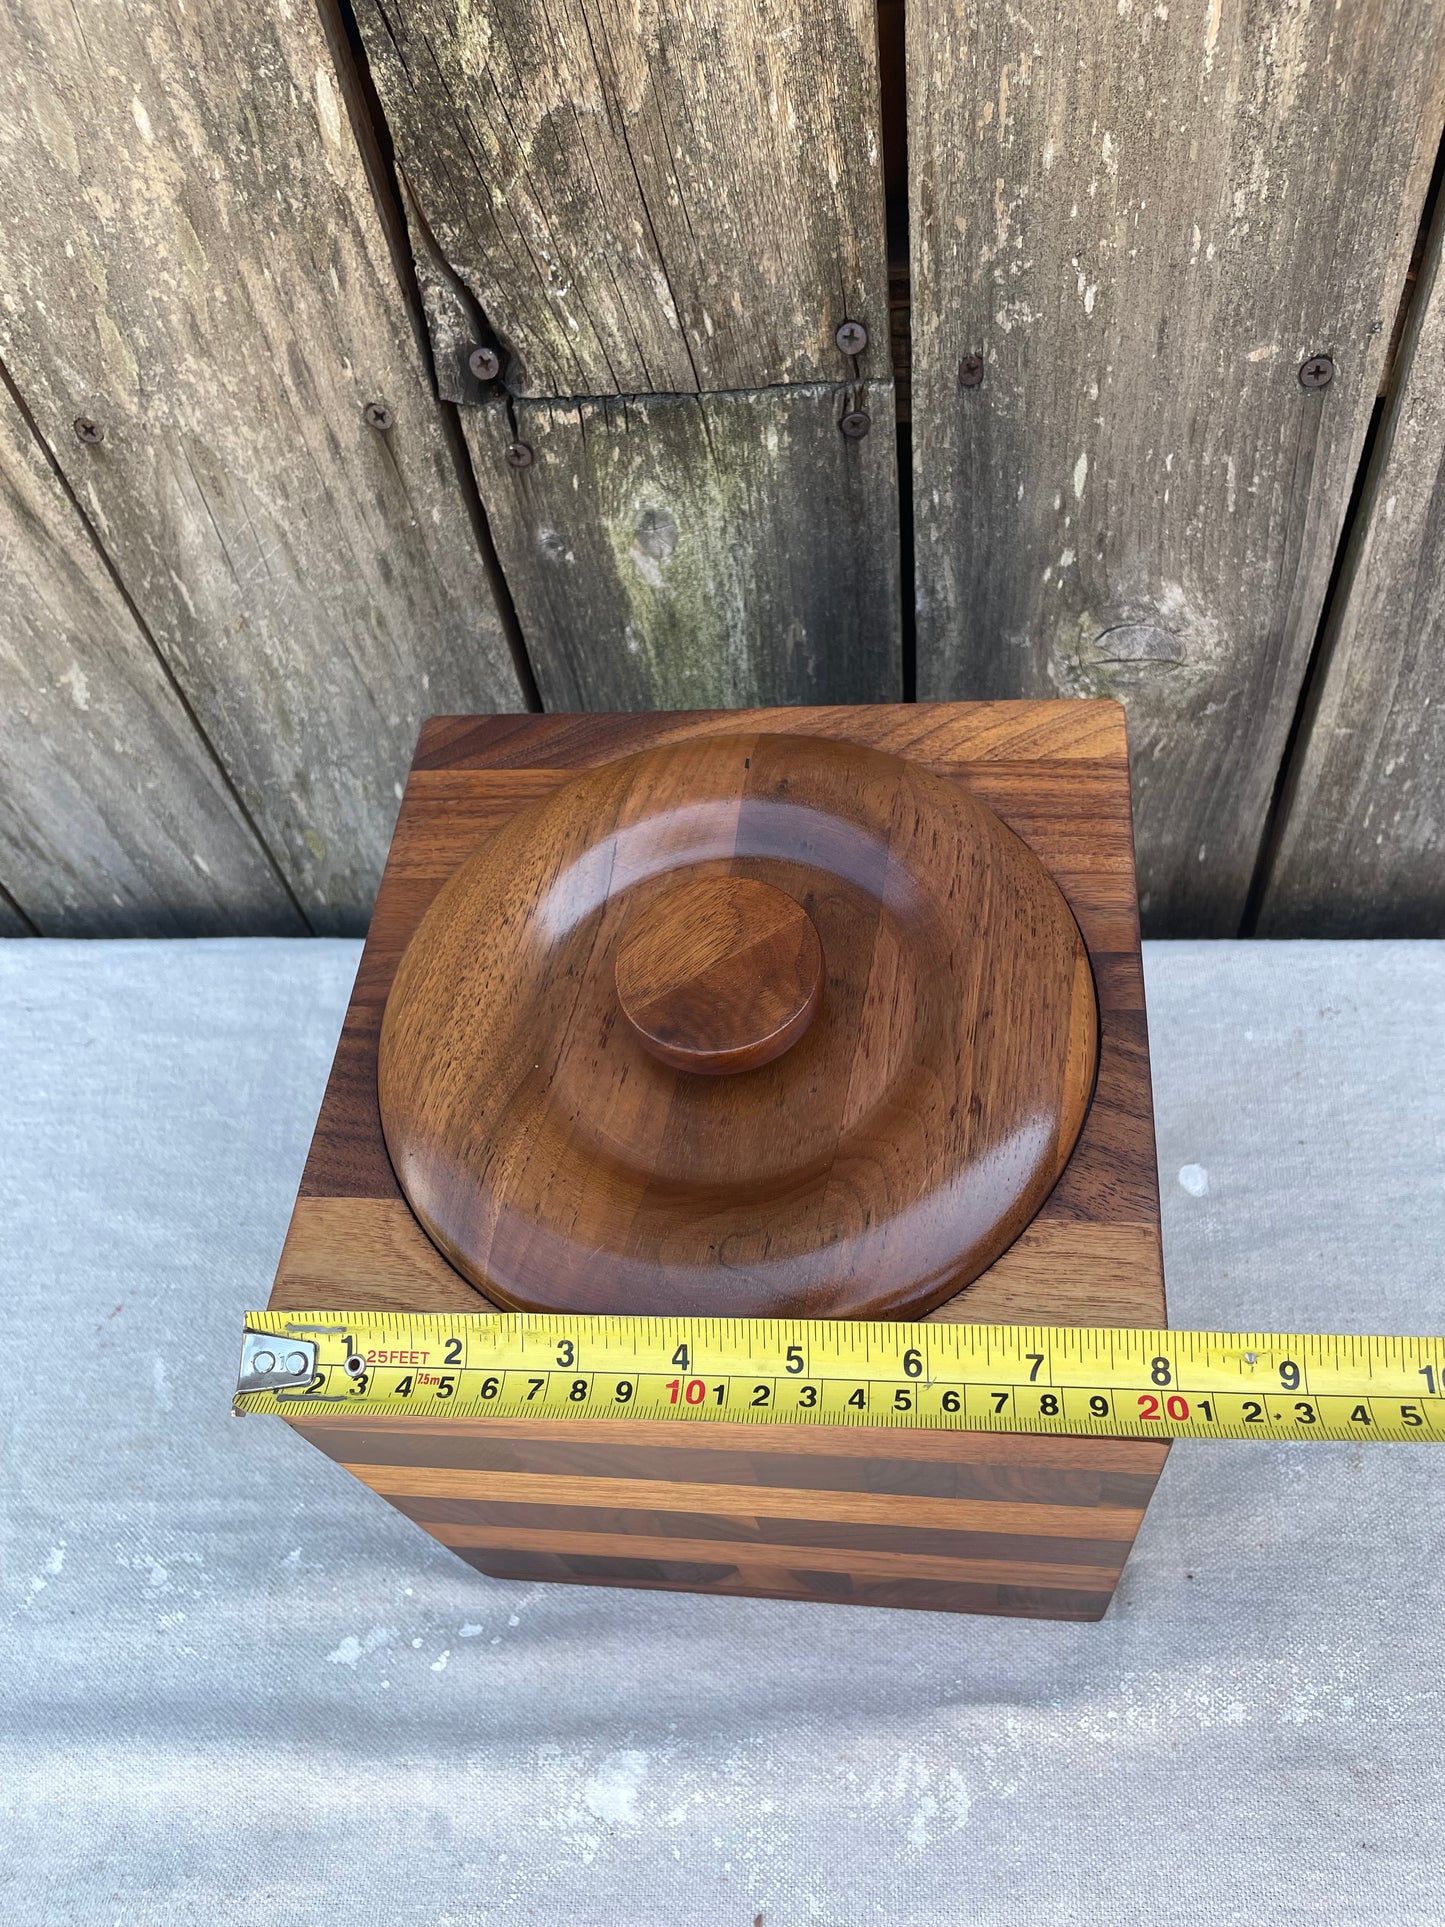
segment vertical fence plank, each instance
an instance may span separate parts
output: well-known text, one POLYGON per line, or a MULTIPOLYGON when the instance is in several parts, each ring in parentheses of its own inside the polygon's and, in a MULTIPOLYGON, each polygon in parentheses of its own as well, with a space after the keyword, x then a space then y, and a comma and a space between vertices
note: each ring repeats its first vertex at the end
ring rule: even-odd
POLYGON ((30 936, 36 934, 35 927, 4 894, 0 891, 0 939, 30 936))
POLYGON ((475 470, 545 703, 600 707, 894 699, 901 689, 895 422, 890 356, 875 14, 868 0, 732 0, 707 10, 675 0, 637 10, 610 0, 500 0, 483 15, 436 0, 360 0, 358 15, 406 185, 442 388, 462 402, 475 470), (502 382, 479 385, 460 350, 468 331, 502 351, 502 382), (872 433, 850 442, 838 423, 866 411, 872 433), (518 443, 536 459, 524 472, 507 468, 505 449, 518 443), (846 319, 863 325, 867 340, 835 336, 846 319))
POLYGON ((1441 380, 1445 365, 1445 213, 1442 207, 1426 250, 1409 323, 1323 655, 1324 670, 1285 794, 1283 826, 1261 906, 1259 929, 1266 936, 1445 936, 1445 397, 1441 380))
POLYGON ((842 400, 832 387, 777 387, 751 395, 680 395, 573 402, 534 401, 465 412, 468 436, 501 554, 532 648, 547 708, 679 708, 876 700, 896 693, 897 497, 895 444, 886 427, 891 396, 862 384, 842 400), (856 440, 840 432, 839 415, 854 405, 878 413, 885 427, 856 440), (526 470, 508 469, 505 454, 515 431, 535 456, 526 470))
POLYGON ((519 707, 519 684, 316 12, 308 5, 235 9, 215 0, 156 9, 128 0, 76 11, 59 0, 17 0, 0 15, 0 135, 8 187, 0 207, 0 350, 182 691, 316 929, 356 929, 367 913, 420 717, 438 709, 519 707), (105 439, 83 446, 71 424, 89 417, 105 439))
MULTIPOLYGON (((301 934, 306 927, 264 851, 234 802, 206 746, 85 532, 84 526, 6 388, 0 385, 0 884, 35 929, 50 935, 151 935, 199 933, 301 934)), ((25 927, 0 896, 0 934, 25 927)))
POLYGON ((919 686, 921 696, 1118 695, 1129 708, 1144 918, 1170 934, 1231 933, 1238 925, 1318 619, 1445 108, 1445 10, 1438 0, 1395 0, 1314 10, 1278 0, 1190 8, 1050 0, 1031 8, 965 8, 956 0, 910 0, 908 20, 919 686), (1297 371, 1314 355, 1333 357, 1333 383, 1307 390, 1297 371))
POLYGON ((614 0, 498 0, 483 11, 436 0, 359 0, 358 17, 406 180, 437 244, 511 354, 508 387, 531 396, 726 390, 887 374, 888 353, 875 16, 870 0, 723 0, 707 8, 670 0, 639 8, 614 0), (866 322, 872 339, 857 360, 840 353, 833 335, 845 316, 866 322))

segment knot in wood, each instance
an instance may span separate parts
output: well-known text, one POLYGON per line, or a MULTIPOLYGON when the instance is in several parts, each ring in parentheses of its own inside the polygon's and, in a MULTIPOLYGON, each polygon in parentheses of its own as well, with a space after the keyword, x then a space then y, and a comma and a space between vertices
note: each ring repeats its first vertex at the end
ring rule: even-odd
POLYGON ((615 981, 622 1014, 647 1050, 673 1068, 713 1075, 741 1072, 774 1061, 804 1034, 822 998, 823 952, 815 927, 804 909, 787 893, 749 877, 711 876, 685 883, 649 905, 628 933, 616 960, 615 981))

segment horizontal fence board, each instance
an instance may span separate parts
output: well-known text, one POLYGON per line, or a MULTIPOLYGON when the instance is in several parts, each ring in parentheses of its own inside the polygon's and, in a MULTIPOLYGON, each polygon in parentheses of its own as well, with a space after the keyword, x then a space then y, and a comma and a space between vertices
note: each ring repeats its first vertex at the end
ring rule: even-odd
POLYGON ((45 935, 303 934, 305 926, 261 845, 236 805, 213 758, 85 531, 83 521, 46 459, 10 392, 0 385, 0 885, 23 913, 22 920, 0 894, 0 935, 22 934, 28 925, 45 935))
POLYGON ((0 205, 0 350, 154 639, 315 929, 348 930, 364 926, 420 719, 435 709, 519 707, 518 685, 466 504, 316 11, 308 6, 234 9, 214 0, 156 9, 125 0, 77 13, 59 0, 16 0, 0 17, 0 127, 9 189, 0 205), (71 424, 83 415, 104 429, 99 445, 81 445, 71 424), (394 426, 381 434, 362 415, 369 402, 385 404, 394 426))
POLYGON ((919 689, 922 696, 1117 695, 1128 704, 1145 927, 1174 935, 1232 933, 1241 917, 1379 379, 1445 106, 1445 7, 1433 0, 1306 8, 1281 0, 1192 8, 1050 0, 1029 9, 960 9, 953 0, 909 0, 913 389, 919 689), (1333 385, 1308 392, 1297 379, 1301 362, 1320 353, 1335 358, 1333 385))
POLYGON ((1445 210, 1442 204, 1423 260, 1412 312, 1325 649, 1323 675, 1286 793, 1284 824, 1260 911, 1260 933, 1269 936, 1445 936, 1445 390, 1445 274, 1441 265, 1445 210))
POLYGON ((641 709, 897 700, 900 680, 897 489, 891 385, 767 389, 752 393, 522 401, 463 411, 469 446, 547 709, 641 709), (858 441, 842 435, 838 421, 861 407, 879 424, 858 441), (533 452, 530 468, 509 468, 506 451, 516 438, 533 452))
MULTIPOLYGON (((729 0, 706 8, 674 0, 636 9, 610 0, 498 0, 483 11, 435 0, 358 0, 357 16, 404 178, 435 245, 509 353, 508 388, 534 396, 722 390, 887 374, 889 352, 875 16, 869 0, 729 0), (872 338, 857 361, 839 352, 833 333, 845 317, 864 321, 872 338)), ((433 309, 443 393, 476 400, 433 309)))

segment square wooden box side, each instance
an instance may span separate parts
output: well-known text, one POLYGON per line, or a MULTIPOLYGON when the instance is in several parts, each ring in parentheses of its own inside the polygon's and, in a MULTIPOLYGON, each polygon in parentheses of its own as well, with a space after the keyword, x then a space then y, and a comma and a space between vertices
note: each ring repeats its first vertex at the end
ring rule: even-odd
MULTIPOLYGON (((410 1214, 386 1154, 376 1099, 376 1047, 388 988, 406 943, 436 892, 482 836, 580 769, 666 741, 748 727, 847 738, 907 756, 966 784, 1032 846, 1063 890, 1091 952, 1100 1009, 1100 1065, 1095 1099, 1068 1170, 1023 1236, 981 1278, 932 1315, 936 1320, 1163 1326, 1165 1317, 1152 1114, 1123 714, 1113 703, 1052 702, 659 714, 433 719, 421 738, 271 1300, 273 1306, 477 1311, 487 1302, 442 1259, 410 1214)), ((1097 1618, 1106 1607, 1167 1450, 1149 1443, 928 1433, 875 1435, 850 1432, 580 1421, 553 1428, 523 1421, 367 1425, 320 1419, 296 1422, 311 1439, 470 1563, 503 1576, 1079 1618, 1097 1618)))

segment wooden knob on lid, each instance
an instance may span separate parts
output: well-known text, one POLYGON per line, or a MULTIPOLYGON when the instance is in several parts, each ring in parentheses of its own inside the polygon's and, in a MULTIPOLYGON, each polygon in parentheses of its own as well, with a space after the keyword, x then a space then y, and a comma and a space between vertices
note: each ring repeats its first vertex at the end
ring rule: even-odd
POLYGON ((621 1012, 649 1053, 672 1068, 713 1075, 743 1072, 776 1060, 804 1034, 821 1000, 824 958, 817 932, 804 909, 788 893, 752 878, 725 875, 699 878, 669 892, 639 916, 625 937, 614 969, 621 1012))

